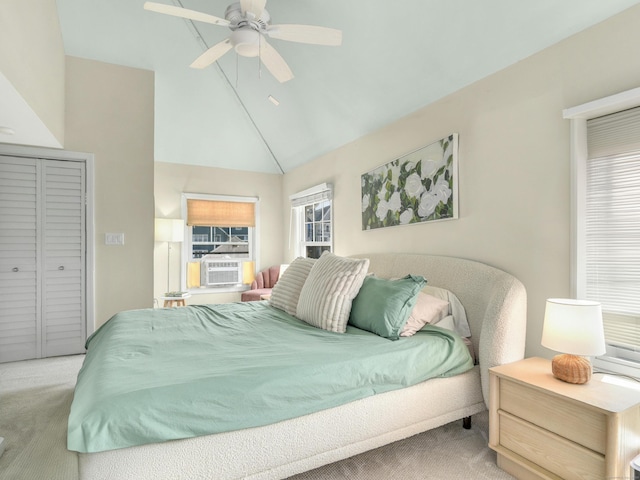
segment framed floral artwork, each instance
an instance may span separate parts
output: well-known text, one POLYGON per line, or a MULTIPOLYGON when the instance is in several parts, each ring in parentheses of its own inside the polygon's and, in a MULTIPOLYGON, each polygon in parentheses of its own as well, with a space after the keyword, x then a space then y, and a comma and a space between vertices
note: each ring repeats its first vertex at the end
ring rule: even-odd
POLYGON ((362 175, 361 180, 362 220, 362 229, 367 230, 385 227, 458 218, 457 152, 458 148, 458 134, 454 133, 450 135, 362 175))

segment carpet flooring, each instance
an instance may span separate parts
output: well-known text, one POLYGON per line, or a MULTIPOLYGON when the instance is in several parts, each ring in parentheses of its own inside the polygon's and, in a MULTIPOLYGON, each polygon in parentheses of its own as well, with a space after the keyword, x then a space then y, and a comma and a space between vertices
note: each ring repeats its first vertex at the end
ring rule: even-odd
MULTIPOLYGON (((77 374, 84 359, 83 355, 69 356, 0 364, 0 436, 5 438, 5 452, 0 458, 0 480, 78 480, 76 453, 66 451, 66 424, 77 374)), ((465 479, 514 480, 511 476, 497 468, 494 453, 488 447, 488 414, 484 412, 474 416, 472 430, 464 430, 458 421, 422 434, 295 476, 290 480, 416 480, 420 479, 451 480, 465 479)))

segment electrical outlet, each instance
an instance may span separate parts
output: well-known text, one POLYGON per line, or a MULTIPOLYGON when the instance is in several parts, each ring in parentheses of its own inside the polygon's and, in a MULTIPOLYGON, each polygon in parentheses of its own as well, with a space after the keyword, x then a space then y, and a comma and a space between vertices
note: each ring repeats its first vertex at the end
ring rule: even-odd
POLYGON ((124 233, 105 233, 105 245, 124 245, 125 241, 124 240, 124 233))

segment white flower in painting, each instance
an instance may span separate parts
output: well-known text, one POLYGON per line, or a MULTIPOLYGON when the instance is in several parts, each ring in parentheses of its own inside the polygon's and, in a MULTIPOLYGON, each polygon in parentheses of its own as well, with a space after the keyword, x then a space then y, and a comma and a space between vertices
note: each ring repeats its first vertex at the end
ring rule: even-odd
POLYGON ((445 159, 442 157, 436 160, 432 159, 424 159, 422 162, 422 167, 421 174, 422 178, 428 178, 433 176, 445 163, 445 159))
POLYGON ((423 192, 424 188, 421 177, 416 173, 414 173, 407 177, 405 185, 405 191, 407 194, 409 196, 417 198, 423 192))
POLYGON ((394 213, 400 210, 401 206, 401 198, 400 193, 397 191, 391 195, 389 202, 389 209, 393 211, 394 213))
POLYGON ((389 205, 387 201, 380 197, 376 211, 376 215, 382 222, 386 217, 387 213, 389 209, 389 205))
POLYGON ((447 181, 441 176, 436 184, 432 186, 431 191, 435 195, 436 195, 441 202, 446 203, 451 195, 452 192, 447 181))
POLYGON ((430 192, 426 192, 422 195, 418 210, 418 215, 421 217, 427 217, 434 213, 435 209, 440 202, 438 196, 430 192))
POLYGON ((370 196, 369 194, 365 194, 362 198, 362 212, 365 212, 368 207, 369 207, 370 201, 370 196))
POLYGON ((380 198, 376 212, 377 217, 382 221, 385 219, 389 210, 395 212, 399 210, 401 206, 401 200, 399 192, 394 192, 396 193, 392 194, 389 201, 384 200, 384 198, 380 198))
POLYGON ((408 224, 413 218, 413 210, 412 208, 408 208, 408 209, 402 212, 399 219, 401 225, 402 224, 408 224))
POLYGON ((438 141, 436 143, 429 145, 424 152, 422 158, 422 164, 421 175, 423 179, 431 177, 437 172, 439 168, 446 164, 446 160, 448 157, 442 149, 442 147, 438 141))
POLYGON ((427 217, 432 214, 439 203, 446 203, 451 196, 452 192, 447 181, 442 177, 440 177, 437 182, 433 185, 429 191, 424 193, 421 198, 420 204, 418 208, 418 215, 421 217, 427 217))

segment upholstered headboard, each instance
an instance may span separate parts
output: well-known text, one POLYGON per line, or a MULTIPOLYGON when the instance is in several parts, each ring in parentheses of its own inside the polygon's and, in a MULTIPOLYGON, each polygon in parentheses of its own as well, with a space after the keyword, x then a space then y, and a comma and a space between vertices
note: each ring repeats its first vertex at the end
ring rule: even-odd
POLYGON ((489 378, 488 369, 495 366, 516 361, 524 358, 527 308, 526 290, 520 281, 506 272, 479 262, 454 257, 414 254, 375 253, 354 255, 354 257, 370 259, 369 271, 383 278, 397 278, 410 273, 424 276, 429 285, 448 289, 458 297, 465 308, 472 335, 472 341, 479 360, 483 394, 487 407, 489 396, 489 378))

